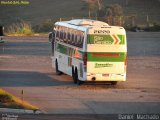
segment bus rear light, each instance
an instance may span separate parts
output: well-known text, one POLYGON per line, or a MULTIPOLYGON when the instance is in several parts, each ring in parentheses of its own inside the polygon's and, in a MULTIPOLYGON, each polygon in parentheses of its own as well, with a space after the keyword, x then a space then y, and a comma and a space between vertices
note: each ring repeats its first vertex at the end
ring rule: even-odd
POLYGON ((102 75, 102 76, 107 77, 109 77, 109 74, 105 73, 103 74, 102 75))
POLYGON ((127 57, 125 55, 124 60, 124 65, 128 64, 127 63, 127 57))
POLYGON ((116 54, 110 53, 94 53, 91 55, 97 57, 102 56, 115 57, 120 56, 120 54, 114 53, 116 54))

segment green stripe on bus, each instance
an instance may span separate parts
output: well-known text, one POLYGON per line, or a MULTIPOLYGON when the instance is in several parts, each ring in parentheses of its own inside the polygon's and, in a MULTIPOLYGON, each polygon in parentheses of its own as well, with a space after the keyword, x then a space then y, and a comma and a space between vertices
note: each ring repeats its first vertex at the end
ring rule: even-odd
POLYGON ((121 41, 119 44, 125 44, 125 36, 123 35, 117 35, 118 37, 121 41))
MULTIPOLYGON (((58 43, 56 43, 56 51, 69 56, 72 57, 74 57, 75 53, 75 50, 77 49, 70 47, 66 46, 58 43)), ((80 55, 80 58, 76 58, 82 60, 84 55, 84 52, 83 52, 79 50, 78 51, 80 55)))
POLYGON ((87 55, 87 61, 94 62, 123 62, 126 55, 126 53, 124 52, 88 52, 87 55), (119 56, 95 56, 92 54, 119 54, 119 56))
MULTIPOLYGON (((126 52, 87 52, 87 61, 96 62, 123 62, 126 55, 126 52), (93 54, 120 54, 117 56, 93 56, 93 54)), ((70 47, 57 43, 56 44, 56 51, 69 56, 72 57, 74 57, 75 53, 75 48, 70 47)), ((83 60, 84 54, 86 52, 79 51, 78 49, 78 51, 80 54, 80 58, 76 58, 76 59, 83 60)))
POLYGON ((56 51, 61 52, 59 53, 67 54, 67 47, 61 44, 57 43, 56 44, 56 51))
POLYGON ((109 35, 88 35, 88 38, 87 43, 90 44, 112 44, 114 42, 113 38, 109 35))

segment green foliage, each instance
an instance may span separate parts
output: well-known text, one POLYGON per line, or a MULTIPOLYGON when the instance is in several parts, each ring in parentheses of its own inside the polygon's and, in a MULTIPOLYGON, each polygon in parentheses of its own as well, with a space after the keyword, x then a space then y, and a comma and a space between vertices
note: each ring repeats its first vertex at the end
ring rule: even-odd
POLYGON ((20 22, 14 23, 6 28, 6 33, 9 34, 24 34, 29 35, 34 33, 31 26, 28 22, 22 21, 18 21, 20 22))

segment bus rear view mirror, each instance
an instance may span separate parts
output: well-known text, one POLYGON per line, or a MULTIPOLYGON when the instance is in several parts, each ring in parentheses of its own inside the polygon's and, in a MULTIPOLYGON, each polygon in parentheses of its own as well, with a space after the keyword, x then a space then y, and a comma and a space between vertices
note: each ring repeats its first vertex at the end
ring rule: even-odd
POLYGON ((4 31, 4 27, 2 26, 0 26, 0 43, 1 43, 5 42, 3 41, 4 31))
POLYGON ((53 33, 51 32, 49 32, 48 37, 49 42, 52 42, 53 38, 53 33))

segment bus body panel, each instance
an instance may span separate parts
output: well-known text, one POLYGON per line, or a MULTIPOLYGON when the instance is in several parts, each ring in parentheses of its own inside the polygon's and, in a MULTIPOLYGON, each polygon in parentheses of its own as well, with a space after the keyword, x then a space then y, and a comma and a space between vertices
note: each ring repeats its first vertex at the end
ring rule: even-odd
POLYGON ((87 46, 87 80, 106 81, 125 81, 126 79, 126 69, 125 60, 127 55, 126 36, 125 30, 121 27, 116 27, 110 26, 112 27, 105 27, 107 28, 101 27, 96 27, 89 29, 88 33, 87 46))

